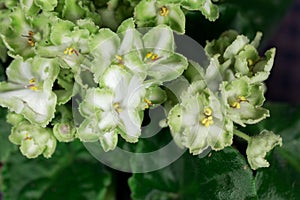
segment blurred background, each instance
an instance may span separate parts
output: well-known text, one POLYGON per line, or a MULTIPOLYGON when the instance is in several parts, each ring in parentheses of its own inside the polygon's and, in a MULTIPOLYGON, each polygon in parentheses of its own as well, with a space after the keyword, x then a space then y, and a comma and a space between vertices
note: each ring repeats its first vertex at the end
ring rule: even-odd
POLYGON ((268 85, 267 99, 274 101, 282 101, 291 103, 295 104, 300 102, 300 0, 296 0, 292 2, 283 18, 275 29, 273 34, 269 42, 268 40, 267 48, 274 46, 277 48, 277 53, 275 63, 270 77, 267 83, 268 85))

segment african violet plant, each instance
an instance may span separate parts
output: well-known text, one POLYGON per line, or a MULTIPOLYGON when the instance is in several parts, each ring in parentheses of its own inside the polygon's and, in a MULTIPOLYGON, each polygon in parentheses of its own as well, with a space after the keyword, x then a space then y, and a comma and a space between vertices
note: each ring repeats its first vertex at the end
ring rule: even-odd
MULTIPOLYGON (((82 1, 62 0, 43 1, 39 0, 1 1, 1 41, 0 57, 3 63, 7 63, 6 72, 6 80, 0 83, 0 105, 8 109, 7 122, 12 125, 9 141, 18 146, 21 153, 28 158, 35 158, 42 156, 49 158, 54 155, 60 143, 74 143, 78 140, 85 143, 97 142, 105 152, 113 151, 119 144, 136 143, 133 152, 138 151, 145 115, 150 110, 161 106, 165 109, 166 117, 160 122, 160 126, 171 135, 178 148, 186 149, 196 158, 209 150, 226 152, 229 146, 235 145, 233 141, 235 135, 247 141, 246 156, 252 170, 269 166, 266 156, 274 147, 283 145, 281 137, 268 130, 263 130, 255 135, 250 135, 241 131, 241 127, 257 123, 270 116, 269 110, 263 107, 265 90, 264 81, 268 78, 274 61, 275 48, 268 49, 263 56, 259 55, 257 48, 263 35, 259 31, 253 39, 232 30, 225 31, 219 38, 207 42, 204 49, 208 62, 207 66, 198 63, 177 52, 177 48, 174 35, 185 34, 185 15, 189 12, 200 12, 208 21, 215 21, 219 16, 219 2, 207 0, 192 1, 188 0, 96 1, 86 0, 82 1), (177 88, 176 95, 165 85, 170 82, 177 88)), ((160 194, 152 199, 171 199, 160 194)), ((201 159, 208 159, 212 154, 206 155, 201 159)), ((104 195, 101 199, 109 199, 104 195)), ((131 187, 135 184, 130 181, 131 187)))

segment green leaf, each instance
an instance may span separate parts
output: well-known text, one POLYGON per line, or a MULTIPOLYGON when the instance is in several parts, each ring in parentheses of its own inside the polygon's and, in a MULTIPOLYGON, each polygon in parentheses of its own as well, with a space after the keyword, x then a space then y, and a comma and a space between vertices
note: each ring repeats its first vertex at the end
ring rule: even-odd
POLYGON ((282 137, 283 145, 279 148, 275 148, 272 154, 267 159, 271 166, 268 168, 257 170, 256 181, 258 197, 263 200, 274 199, 296 199, 300 196, 300 192, 298 188, 300 188, 300 156, 298 152, 300 151, 300 106, 291 106, 283 104, 269 104, 266 106, 270 111, 271 117, 256 125, 251 126, 247 129, 249 133, 258 133, 263 129, 267 129, 274 132, 282 137))
POLYGON ((9 154, 15 147, 8 139, 9 134, 10 132, 11 126, 7 123, 6 122, 6 109, 2 108, 0 108, 0 125, 1 129, 0 134, 0 162, 5 160, 7 159, 9 154))
POLYGON ((3 190, 4 199, 17 200, 27 200, 41 199, 45 200, 60 199, 69 199, 78 200, 85 199, 106 200, 105 196, 107 192, 107 186, 110 184, 111 180, 110 174, 95 160, 90 156, 79 142, 75 142, 71 144, 61 144, 52 159, 47 160, 42 158, 31 160, 27 159, 17 152, 11 155, 9 159, 5 164, 3 170, 3 180, 4 192, 3 190))
POLYGON ((137 200, 151 199, 156 200, 172 200, 191 199, 195 200, 202 199, 246 199, 255 198, 256 196, 254 181, 252 173, 241 154, 231 147, 227 147, 223 151, 210 153, 207 157, 202 158, 196 157, 186 153, 184 156, 166 168, 154 172, 142 174, 134 174, 132 178, 129 179, 129 184, 132 191, 132 199, 137 200))

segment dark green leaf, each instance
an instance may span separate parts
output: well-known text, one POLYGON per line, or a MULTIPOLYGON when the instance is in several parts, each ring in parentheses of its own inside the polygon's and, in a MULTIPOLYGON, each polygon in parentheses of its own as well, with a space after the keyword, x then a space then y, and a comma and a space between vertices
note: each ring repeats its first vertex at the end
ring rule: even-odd
POLYGON ((142 200, 147 199, 152 200, 185 200, 194 199, 192 200, 205 199, 255 199, 256 195, 253 176, 251 171, 242 155, 230 146, 219 152, 211 152, 208 156, 201 158, 193 156, 186 152, 186 154, 178 160, 169 166, 158 171, 141 174, 134 174, 132 178, 130 178, 129 183, 132 193, 132 198, 135 200, 142 200))
POLYGON ((107 188, 111 181, 110 175, 97 160, 93 159, 89 153, 84 148, 80 142, 74 142, 71 144, 66 144, 60 143, 58 148, 52 158, 47 160, 47 159, 41 157, 32 160, 28 160, 17 151, 9 157, 8 161, 5 164, 3 170, 4 199, 17 200, 32 200, 36 199, 51 200, 55 199, 78 200, 88 200, 92 199, 99 200, 106 200, 107 188))
POLYGON ((10 133, 11 126, 7 123, 6 122, 6 109, 2 108, 0 108, 0 163, 2 160, 2 162, 6 160, 11 150, 12 150, 16 148, 8 139, 8 137, 10 133))

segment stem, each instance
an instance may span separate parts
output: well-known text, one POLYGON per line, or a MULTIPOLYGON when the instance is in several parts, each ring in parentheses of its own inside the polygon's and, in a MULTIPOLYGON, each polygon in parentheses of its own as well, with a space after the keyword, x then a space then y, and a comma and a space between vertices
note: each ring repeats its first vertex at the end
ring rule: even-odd
POLYGON ((241 138, 242 138, 248 142, 251 140, 251 137, 244 133, 236 129, 235 128, 233 132, 234 134, 235 135, 241 138))

